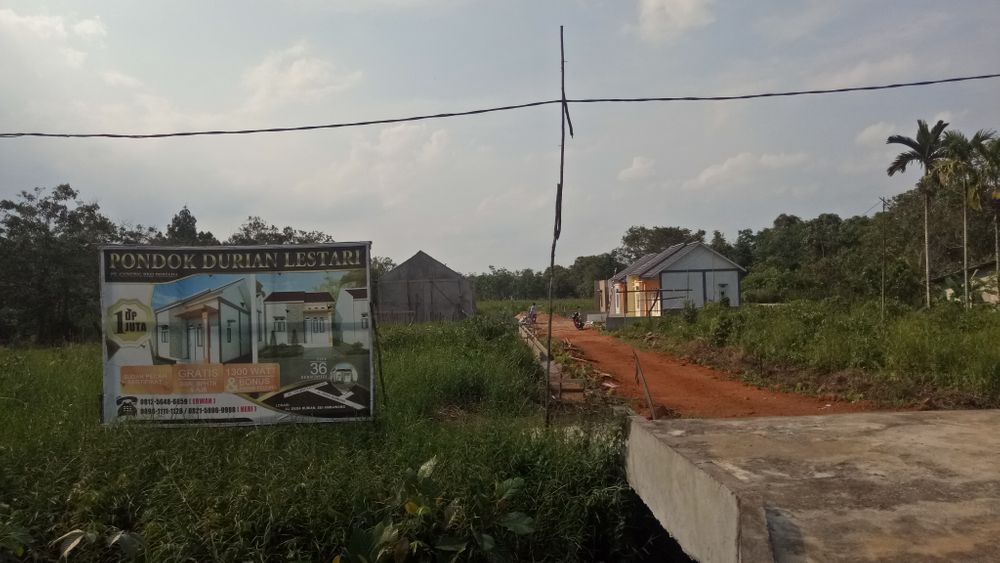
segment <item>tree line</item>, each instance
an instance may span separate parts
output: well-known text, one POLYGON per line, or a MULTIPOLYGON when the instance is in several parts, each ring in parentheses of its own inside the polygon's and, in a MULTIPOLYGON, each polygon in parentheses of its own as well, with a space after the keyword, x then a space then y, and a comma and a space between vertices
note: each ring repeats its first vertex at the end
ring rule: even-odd
MULTIPOLYGON (((920 120, 914 138, 893 134, 886 142, 906 147, 886 168, 890 176, 916 165, 922 171, 913 188, 885 202, 885 209, 870 216, 841 217, 830 213, 807 219, 780 213, 770 226, 756 231, 743 229, 732 242, 721 233, 674 226, 629 226, 618 246, 603 253, 578 257, 568 266, 557 265, 552 271, 489 266, 489 271, 471 275, 479 299, 541 299, 547 296, 550 272, 555 298, 594 296, 594 280, 607 279, 639 257, 681 242, 704 242, 749 271, 743 282, 744 301, 768 302, 835 297, 851 300, 879 297, 884 284, 886 298, 912 306, 929 304, 933 282, 953 288, 968 306, 977 297, 966 278, 971 267, 979 265, 1000 269, 1000 142, 993 131, 982 130, 969 137, 940 121, 932 127, 920 120)), ((0 303, 0 342, 30 341, 42 344, 95 339, 100 335, 97 250, 104 244, 212 245, 299 244, 333 242, 328 233, 276 226, 252 215, 224 240, 198 228, 197 220, 186 206, 176 213, 163 231, 151 226, 117 223, 104 215, 97 204, 82 201, 78 192, 66 184, 50 190, 37 188, 0 201, 0 303)), ((396 265, 390 258, 373 257, 373 279, 396 265)))
MULTIPOLYGON (((273 245, 335 242, 328 233, 276 226, 252 215, 228 237, 220 241, 212 232, 198 230, 197 219, 186 206, 176 213, 163 231, 151 226, 115 222, 103 214, 98 204, 81 201, 79 192, 68 185, 61 185, 51 190, 40 188, 22 192, 13 199, 0 200, 0 261, 4 266, 0 271, 0 343, 27 342, 47 344, 98 339, 101 330, 98 259, 100 246, 111 244, 144 244, 197 246, 210 245, 273 245)), ((373 277, 395 266, 390 258, 372 257, 373 277)))
MULTIPOLYGON (((673 226, 631 226, 624 234, 618 247, 602 254, 578 257, 569 267, 556 266, 553 273, 554 294, 557 298, 594 296, 594 280, 605 279, 643 255, 683 242, 704 242, 749 271, 743 282, 744 301, 769 302, 834 297, 851 300, 880 297, 884 286, 886 298, 908 305, 929 305, 932 285, 936 282, 956 290, 968 307, 977 296, 967 278, 969 270, 979 264, 991 268, 1000 279, 1000 141, 992 130, 980 130, 970 137, 940 121, 933 128, 920 120, 915 138, 893 134, 886 142, 908 148, 889 163, 888 175, 905 172, 908 166, 920 165, 922 174, 913 189, 885 201, 885 209, 870 217, 862 215, 846 218, 827 213, 808 219, 784 213, 777 215, 771 226, 757 231, 741 229, 732 243, 716 230, 709 239, 705 231, 673 226)), ((489 299, 540 299, 548 295, 548 270, 512 270, 490 267, 489 271, 475 276, 478 297, 489 299)))

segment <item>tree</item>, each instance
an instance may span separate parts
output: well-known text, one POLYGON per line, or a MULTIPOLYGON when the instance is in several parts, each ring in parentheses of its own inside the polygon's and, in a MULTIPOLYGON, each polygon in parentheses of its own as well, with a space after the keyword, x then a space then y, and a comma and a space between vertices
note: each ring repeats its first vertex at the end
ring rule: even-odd
POLYGON ((98 253, 101 245, 119 242, 119 228, 101 213, 98 204, 79 201, 77 191, 64 184, 50 190, 36 188, 32 191, 22 191, 15 200, 0 200, 0 262, 9 266, 0 270, 0 341, 32 340, 40 344, 55 344, 68 340, 82 340, 96 337, 100 332, 98 276, 98 253))
POLYGON ((616 260, 613 253, 609 252, 602 254, 578 257, 569 268, 575 290, 576 296, 588 298, 594 296, 594 282, 598 280, 607 280, 624 266, 616 260))
POLYGON ((943 155, 942 133, 949 124, 940 119, 933 128, 929 128, 926 122, 918 119, 918 128, 916 139, 900 135, 893 135, 887 138, 887 144, 901 144, 911 149, 898 154, 887 169, 888 176, 904 172, 909 164, 918 163, 923 168, 923 174, 916 186, 923 196, 924 210, 924 246, 926 306, 929 308, 931 304, 930 290, 929 217, 929 207, 931 195, 938 182, 936 177, 933 173, 934 165, 943 155))
POLYGON ((731 259, 735 256, 734 247, 727 242, 722 232, 718 230, 715 230, 709 245, 712 249, 731 259))
POLYGON ((166 236, 163 241, 167 244, 174 245, 197 246, 205 246, 218 245, 219 241, 214 236, 211 232, 197 230, 197 220, 186 205, 181 210, 176 213, 168 225, 166 231, 166 236))
POLYGON ((228 245, 271 245, 334 243, 334 238, 320 231, 310 231, 298 230, 288 226, 281 229, 272 224, 268 224, 260 216, 250 216, 244 224, 224 242, 228 245))
POLYGON ((122 244, 137 245, 149 245, 156 244, 163 241, 164 237, 163 233, 153 226, 145 226, 141 224, 120 223, 118 226, 118 233, 117 238, 122 244))
POLYGON ((673 244, 695 242, 704 242, 706 232, 702 230, 693 232, 689 229, 678 227, 657 227, 631 226, 622 238, 622 245, 615 252, 616 258, 623 263, 628 264, 647 254, 660 252, 673 244))
POLYGON ((391 258, 387 257, 372 256, 371 261, 371 283, 372 287, 377 286, 378 281, 383 275, 396 267, 397 265, 391 258))
POLYGON ((733 258, 738 264, 744 268, 749 269, 752 265, 754 261, 755 235, 751 229, 743 229, 738 232, 737 240, 733 246, 733 258))
POLYGON ((981 130, 969 138, 959 131, 953 130, 945 133, 943 140, 944 149, 943 156, 935 165, 935 170, 946 184, 950 184, 961 195, 962 205, 963 293, 963 304, 965 308, 970 308, 968 271, 969 267, 968 254, 968 208, 981 209, 979 195, 983 183, 980 162, 985 143, 993 138, 994 132, 981 130))

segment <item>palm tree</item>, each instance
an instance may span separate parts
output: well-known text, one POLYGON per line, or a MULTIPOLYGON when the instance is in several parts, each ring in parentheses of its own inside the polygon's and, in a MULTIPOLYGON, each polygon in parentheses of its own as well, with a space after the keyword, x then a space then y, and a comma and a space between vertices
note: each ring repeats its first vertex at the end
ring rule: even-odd
POLYGON ((1000 299, 1000 139, 995 138, 983 144, 980 150, 985 179, 982 184, 980 194, 985 203, 992 209, 995 243, 995 277, 997 295, 1000 299))
POLYGON ((923 175, 917 183, 917 189, 922 193, 924 206, 924 246, 926 302, 928 309, 931 305, 930 290, 929 231, 929 203, 932 191, 938 183, 933 171, 934 164, 941 158, 943 153, 942 134, 948 124, 941 120, 930 130, 924 120, 918 120, 918 131, 915 139, 899 135, 888 136, 887 144, 903 144, 911 149, 898 154, 886 171, 890 177, 899 172, 905 172, 908 165, 915 162, 920 164, 923 170, 923 175))
POLYGON ((974 134, 972 138, 968 138, 961 132, 953 130, 945 133, 943 138, 944 156, 935 165, 935 172, 940 173, 942 179, 948 184, 960 184, 959 189, 962 196, 963 218, 963 306, 970 309, 968 270, 967 210, 970 206, 977 210, 982 210, 978 196, 983 180, 982 156, 985 143, 993 139, 994 131, 981 130, 974 134))

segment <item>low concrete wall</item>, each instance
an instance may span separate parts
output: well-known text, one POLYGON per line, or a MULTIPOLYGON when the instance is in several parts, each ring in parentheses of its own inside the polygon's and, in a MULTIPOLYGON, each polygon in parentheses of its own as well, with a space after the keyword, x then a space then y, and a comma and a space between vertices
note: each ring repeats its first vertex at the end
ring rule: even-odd
POLYGON ((628 439, 626 465, 628 481, 663 527, 673 536, 688 555, 703 563, 732 563, 740 561, 740 508, 738 498, 731 490, 673 449, 664 446, 656 436, 657 427, 641 417, 632 417, 628 439))

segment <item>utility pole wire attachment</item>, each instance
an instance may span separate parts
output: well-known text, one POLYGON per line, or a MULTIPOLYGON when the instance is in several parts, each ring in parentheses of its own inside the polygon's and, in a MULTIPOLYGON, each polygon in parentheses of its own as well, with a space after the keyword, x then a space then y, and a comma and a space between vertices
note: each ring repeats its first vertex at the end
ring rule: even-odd
MULTIPOLYGON (((554 271, 557 242, 561 234, 561 214, 564 185, 565 151, 566 135, 568 122, 572 136, 572 127, 570 121, 565 86, 564 28, 560 25, 560 32, 561 116, 561 134, 559 176, 556 193, 553 235, 550 258, 548 298, 548 318, 547 353, 545 381, 545 425, 549 426, 551 419, 551 410, 550 406, 551 382, 552 330, 554 313, 554 271)), ((558 386, 558 399, 562 400, 562 378, 560 374, 558 386)))

